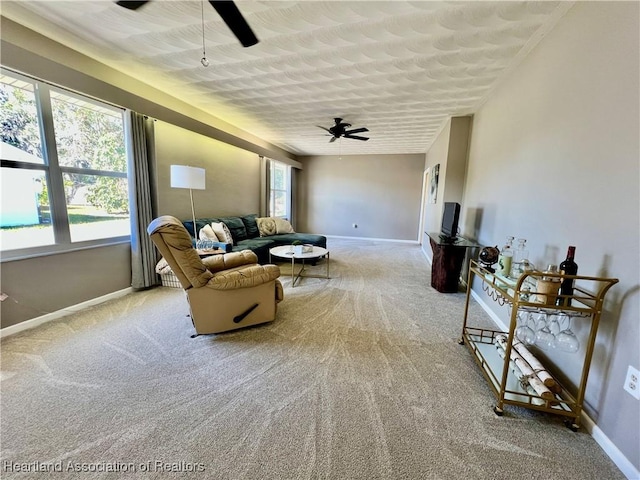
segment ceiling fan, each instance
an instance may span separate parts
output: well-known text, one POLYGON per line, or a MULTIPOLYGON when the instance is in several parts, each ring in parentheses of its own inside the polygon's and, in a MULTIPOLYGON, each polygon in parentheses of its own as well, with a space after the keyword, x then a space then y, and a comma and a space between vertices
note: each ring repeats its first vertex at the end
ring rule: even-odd
POLYGON ((342 122, 342 118, 334 118, 335 125, 329 128, 324 127, 318 125, 318 127, 328 132, 332 137, 328 142, 334 142, 338 138, 342 137, 345 138, 367 141, 370 138, 354 135, 355 133, 368 132, 368 128, 364 127, 348 130, 347 129, 352 125, 348 123, 342 122))
MULTIPOLYGON (((248 47, 257 44, 259 41, 233 1, 219 1, 209 0, 210 3, 237 38, 244 47, 248 47)), ((142 1, 116 1, 117 5, 132 10, 137 10, 151 0, 144 0, 142 1)))

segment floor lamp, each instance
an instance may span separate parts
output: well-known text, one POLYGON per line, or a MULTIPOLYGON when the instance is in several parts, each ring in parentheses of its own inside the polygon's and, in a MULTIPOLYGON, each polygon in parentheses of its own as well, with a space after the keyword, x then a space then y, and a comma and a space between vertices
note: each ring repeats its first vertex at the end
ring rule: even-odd
POLYGON ((171 165, 171 188, 188 188, 190 193, 191 206, 193 222, 193 227, 194 235, 197 241, 197 232, 196 221, 192 191, 194 189, 201 190, 205 190, 205 169, 201 168, 181 165, 171 165))

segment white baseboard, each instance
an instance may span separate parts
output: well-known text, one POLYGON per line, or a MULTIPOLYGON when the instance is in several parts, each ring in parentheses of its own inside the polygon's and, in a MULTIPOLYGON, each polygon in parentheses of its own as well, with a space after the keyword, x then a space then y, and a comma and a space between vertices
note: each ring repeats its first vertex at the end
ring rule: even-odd
POLYGON ((425 250, 424 248, 421 248, 421 250, 424 256, 429 264, 430 265, 432 265, 432 256, 429 256, 429 255, 425 250))
MULTIPOLYGON (((606 454, 629 480, 640 480, 640 472, 626 457, 586 413, 582 410, 581 421, 582 425, 606 454)), ((509 330, 502 320, 493 312, 485 301, 473 290, 471 292, 474 299, 492 319, 501 330, 506 331, 509 330)))
POLYGON ((421 243, 417 240, 412 240, 390 239, 383 238, 365 237, 339 236, 337 235, 324 235, 325 237, 330 238, 342 239, 355 240, 378 241, 385 242, 406 243, 411 244, 418 244, 421 243))
POLYGON ((0 329, 0 338, 8 336, 28 329, 36 327, 44 323, 60 318, 106 301, 126 295, 133 292, 133 288, 129 287, 124 289, 71 306, 65 308, 48 314, 21 322, 21 323, 0 329))
POLYGON ((615 464, 628 480, 640 480, 640 472, 627 458, 618 448, 594 422, 587 414, 583 412, 581 417, 583 426, 590 434, 607 455, 615 464))

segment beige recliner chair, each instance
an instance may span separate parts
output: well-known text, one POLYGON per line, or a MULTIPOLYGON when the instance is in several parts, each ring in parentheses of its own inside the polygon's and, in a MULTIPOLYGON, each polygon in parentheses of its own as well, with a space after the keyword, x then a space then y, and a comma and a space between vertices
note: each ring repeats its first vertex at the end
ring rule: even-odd
POLYGON ((173 216, 161 216, 151 222, 147 230, 150 237, 179 280, 186 293, 190 308, 191 316, 197 334, 205 334, 218 333, 275 320, 277 303, 283 299, 283 289, 279 280, 280 270, 277 265, 258 265, 256 254, 248 250, 201 258, 193 247, 191 237, 181 222, 173 216))

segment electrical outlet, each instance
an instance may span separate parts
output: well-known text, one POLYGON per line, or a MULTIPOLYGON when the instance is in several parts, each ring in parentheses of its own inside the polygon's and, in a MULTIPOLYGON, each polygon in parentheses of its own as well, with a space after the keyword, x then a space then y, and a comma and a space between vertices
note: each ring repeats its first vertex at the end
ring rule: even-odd
POLYGON ((637 399, 640 400, 640 371, 630 365, 629 365, 624 385, 624 389, 630 394, 637 399))

